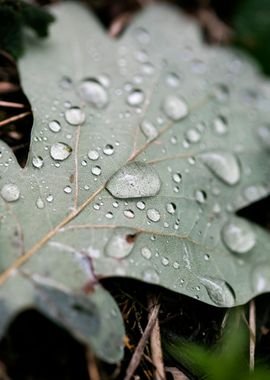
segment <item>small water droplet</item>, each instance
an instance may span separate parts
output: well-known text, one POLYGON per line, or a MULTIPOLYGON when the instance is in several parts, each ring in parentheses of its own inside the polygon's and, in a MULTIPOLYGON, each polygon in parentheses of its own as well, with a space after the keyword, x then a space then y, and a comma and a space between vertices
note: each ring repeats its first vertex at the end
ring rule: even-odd
POLYGON ((151 268, 147 268, 147 269, 143 271, 142 276, 143 280, 147 282, 155 284, 159 284, 160 280, 160 278, 158 274, 155 269, 151 268))
POLYGON ((182 179, 182 175, 179 173, 174 173, 172 176, 173 181, 176 183, 180 183, 182 179))
POLYGON ((128 94, 127 99, 127 104, 133 107, 136 107, 140 105, 144 102, 144 98, 145 98, 143 91, 138 89, 134 89, 128 94))
POLYGON ((89 159, 94 161, 98 159, 99 157, 99 153, 95 150, 90 150, 88 153, 88 155, 89 159))
POLYGON ((50 130, 55 133, 56 133, 60 132, 61 128, 61 124, 58 121, 54 120, 52 121, 50 121, 48 125, 50 130))
POLYGON ((105 216, 107 219, 112 219, 113 217, 113 213, 111 212, 107 212, 105 216))
POLYGON ((64 191, 65 193, 70 194, 72 192, 72 188, 70 186, 66 186, 64 189, 64 191))
POLYGON ((52 203, 54 199, 54 198, 52 194, 49 194, 46 198, 47 202, 52 203))
POLYGON ((182 119, 187 116, 188 112, 188 107, 185 101, 173 95, 168 95, 165 99, 162 106, 163 110, 167 117, 174 121, 178 121, 182 119))
POLYGON ((175 269, 179 269, 180 267, 180 266, 179 262, 175 261, 173 264, 173 268, 175 269))
POLYGON ((68 145, 64 143, 60 142, 53 144, 50 149, 50 154, 53 159, 58 161, 62 161, 68 158, 70 155, 72 151, 72 148, 68 145))
POLYGON ((158 222, 159 221, 161 216, 160 215, 159 211, 156 209, 151 208, 153 209, 148 209, 146 214, 147 214, 148 219, 154 222, 158 222))
POLYGON ((228 122, 226 118, 223 116, 221 115, 214 119, 213 125, 214 129, 217 134, 222 135, 226 134, 228 129, 228 122))
POLYGON ((256 244, 256 236, 251 227, 247 222, 241 219, 237 219, 235 218, 225 224, 222 230, 222 236, 223 240, 226 245, 232 252, 242 254, 249 252, 256 244))
POLYGON ((144 210, 145 208, 145 202, 141 201, 138 201, 136 205, 139 210, 144 210))
POLYGON ((161 261, 164 266, 168 266, 169 262, 169 259, 166 257, 162 257, 161 261))
POLYGON ((188 130, 185 135, 188 142, 191 143, 196 143, 200 141, 201 139, 201 135, 199 131, 196 129, 192 128, 188 130))
POLYGON ((225 307, 230 307, 234 306, 235 301, 235 297, 232 290, 228 284, 225 281, 209 277, 210 278, 200 278, 200 282, 204 285, 206 289, 210 299, 218 306, 225 307))
POLYGON ((102 109, 106 107, 108 105, 109 101, 108 93, 107 91, 101 83, 97 80, 92 78, 93 79, 87 79, 82 82, 79 86, 79 94, 82 99, 87 103, 98 109, 102 109))
POLYGON ((44 163, 43 158, 39 156, 34 156, 32 160, 32 164, 35 168, 39 169, 43 167, 44 163))
POLYGON ((131 229, 123 228, 116 228, 112 236, 105 247, 105 254, 110 257, 117 259, 121 259, 127 257, 131 252, 133 248, 135 243, 135 239, 128 239, 128 236, 135 236, 135 230, 131 229))
POLYGON ((11 183, 8 183, 3 186, 0 193, 3 199, 7 202, 14 202, 18 200, 20 196, 20 191, 19 187, 15 184, 11 183))
POLYGON ((141 124, 140 126, 141 130, 143 133, 147 138, 150 141, 154 140, 158 135, 158 132, 154 124, 146 120, 144 120, 141 124))
POLYGON ((270 148, 270 127, 268 126, 263 126, 258 129, 258 135, 263 145, 269 150, 270 148))
POLYGON ((91 171, 93 175, 98 176, 102 173, 102 171, 100 167, 101 166, 95 166, 91 168, 91 171))
POLYGON ((82 109, 78 107, 72 107, 65 111, 65 118, 67 122, 71 125, 75 126, 82 125, 85 121, 85 115, 84 111, 80 110, 82 109))
POLYGON ((229 185, 234 185, 238 183, 240 179, 240 167, 238 161, 234 155, 228 152, 220 151, 215 151, 211 152, 200 154, 200 157, 206 166, 220 179, 224 182, 229 185))
POLYGON ((149 248, 145 247, 144 246, 141 250, 141 255, 148 260, 151 258, 152 254, 151 250, 149 248))
POLYGON ((258 264, 257 264, 253 270, 251 276, 251 282, 253 290, 258 293, 269 292, 270 290, 270 266, 268 262, 262 262, 258 264))
POLYGON ((36 204, 37 208, 42 209, 45 207, 45 203, 44 202, 41 198, 42 197, 38 197, 36 201, 36 204))
POLYGON ((106 188, 111 194, 117 198, 129 198, 148 197, 156 195, 159 191, 161 186, 161 182, 159 177, 153 167, 147 164, 140 162, 133 162, 126 165, 114 174, 112 178, 108 182, 106 188))
POLYGON ((107 144, 103 149, 104 154, 108 155, 112 155, 114 152, 114 148, 111 144, 107 144))
POLYGON ((201 204, 205 203, 207 196, 206 192, 202 190, 197 190, 195 193, 195 198, 198 203, 201 204))
POLYGON ((223 103, 227 101, 229 97, 229 89, 227 85, 225 84, 217 84, 214 88, 213 93, 214 91, 214 95, 219 102, 223 103))
POLYGON ((129 218, 127 219, 132 219, 136 216, 135 215, 133 211, 128 209, 129 210, 124 210, 124 212, 123 212, 125 217, 129 218))
POLYGON ((169 73, 166 77, 166 81, 167 85, 173 88, 175 88, 179 86, 180 82, 180 77, 175 73, 169 73))
POLYGON ((166 205, 166 209, 168 213, 173 214, 175 213, 176 209, 176 205, 173 203, 169 203, 166 205))

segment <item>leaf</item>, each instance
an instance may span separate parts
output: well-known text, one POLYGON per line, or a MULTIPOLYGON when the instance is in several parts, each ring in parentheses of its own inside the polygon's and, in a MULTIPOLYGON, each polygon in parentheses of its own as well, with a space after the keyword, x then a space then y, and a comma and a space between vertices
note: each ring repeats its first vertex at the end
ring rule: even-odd
POLYGON ((34 120, 30 151, 26 167, 21 169, 9 148, 3 144, 0 164, 1 224, 1 298, 4 306, 3 329, 11 316, 30 304, 36 305, 63 324, 88 344, 92 342, 99 356, 111 362, 119 359, 123 328, 119 312, 111 297, 97 283, 99 279, 114 276, 128 277, 159 285, 216 306, 228 307, 244 303, 256 295, 270 290, 270 267, 268 257, 268 233, 257 226, 235 215, 235 211, 269 194, 269 86, 245 57, 234 51, 208 47, 201 42, 198 27, 180 13, 165 6, 152 6, 137 17, 124 36, 118 40, 110 39, 82 5, 66 2, 53 8, 58 21, 52 26, 50 39, 43 42, 29 41, 27 52, 20 65, 23 88, 33 107, 34 120), (77 296, 80 305, 91 303, 91 318, 105 325, 103 333, 110 352, 104 354, 104 341, 92 336, 93 328, 84 336, 85 318, 76 310, 76 319, 66 317, 72 310, 73 301, 77 296), (89 299, 79 291, 83 289, 95 288, 89 299), (111 319, 108 309, 114 311, 111 319))

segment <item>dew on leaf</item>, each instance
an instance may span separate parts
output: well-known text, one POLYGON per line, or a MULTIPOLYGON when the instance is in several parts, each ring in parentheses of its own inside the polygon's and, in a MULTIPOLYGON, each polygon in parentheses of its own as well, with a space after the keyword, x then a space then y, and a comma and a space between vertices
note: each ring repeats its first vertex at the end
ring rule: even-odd
POLYGON ((116 228, 113 234, 105 247, 105 254, 110 257, 117 259, 121 259, 127 257, 131 252, 133 248, 135 243, 135 239, 131 240, 127 239, 127 236, 130 236, 135 235, 135 231, 136 230, 119 227, 121 228, 116 228))
POLYGON ((138 89, 133 89, 128 95, 126 100, 128 105, 132 106, 133 107, 137 107, 141 105, 144 101, 145 97, 143 91, 138 89))
POLYGON ((166 82, 169 87, 175 88, 179 86, 180 82, 180 78, 177 74, 172 72, 173 73, 169 73, 166 77, 166 82))
POLYGON ((103 149, 104 154, 110 156, 108 155, 112 155, 114 152, 114 148, 111 144, 107 144, 103 149))
POLYGON ((240 254, 244 254, 248 252, 255 246, 256 242, 256 236, 250 225, 245 221, 241 219, 233 219, 225 224, 222 230, 222 237, 225 244, 232 252, 240 254))
POLYGON ((188 115, 188 107, 185 101, 178 97, 173 95, 168 95, 163 102, 162 107, 162 108, 164 112, 167 117, 174 121, 178 121, 182 119, 188 115))
POLYGON ((214 88, 213 92, 214 94, 214 95, 219 102, 224 103, 228 100, 229 94, 229 89, 227 85, 225 84, 217 84, 214 88))
POLYGON ((161 262, 164 266, 168 266, 169 262, 169 259, 166 257, 162 257, 161 262))
POLYGON ((148 268, 144 270, 142 274, 142 277, 144 281, 155 284, 159 284, 160 280, 160 278, 156 270, 152 268, 148 268))
POLYGON ((66 186, 64 189, 64 191, 66 194, 70 194, 72 192, 72 188, 70 186, 66 186))
POLYGON ((129 210, 124 210, 124 212, 123 212, 125 217, 127 217, 129 219, 133 219, 135 216, 134 212, 132 210, 128 209, 129 210))
POLYGON ((145 259, 149 260, 151 258, 152 254, 151 250, 149 248, 145 247, 144 246, 141 250, 141 254, 145 259))
POLYGON ((257 264, 254 268, 251 274, 251 284, 254 291, 260 293, 266 292, 270 291, 270 264, 266 262, 262 262, 262 263, 257 264))
POLYGON ((38 197, 36 201, 36 204, 37 208, 42 209, 45 207, 45 203, 44 202, 41 198, 42 197, 38 197))
POLYGON ((234 185, 238 183, 240 179, 240 167, 237 159, 232 153, 221 151, 212 151, 214 152, 209 152, 201 154, 200 157, 204 163, 216 176, 224 182, 229 185, 234 185))
POLYGON ((206 289, 210 299, 218 306, 225 307, 231 307, 233 306, 235 302, 235 298, 233 293, 231 289, 227 283, 225 281, 209 277, 209 278, 204 277, 206 278, 200 278, 200 282, 204 285, 206 289))
POLYGON ((47 202, 52 203, 54 199, 54 198, 52 194, 49 194, 46 198, 47 202))
POLYGON ((270 127, 266 126, 263 126, 258 129, 258 135, 260 139, 264 146, 268 149, 270 149, 270 127))
POLYGON ((176 205, 173 203, 169 203, 166 205, 166 209, 169 214, 174 214, 176 210, 176 205))
POLYGON ((20 191, 19 187, 15 184, 11 183, 8 183, 3 186, 0 193, 3 199, 7 202, 14 202, 18 200, 20 196, 20 191))
POLYGON ((91 173, 96 176, 99 176, 100 175, 102 171, 100 167, 101 166, 95 166, 91 168, 91 173))
POLYGON ((60 132, 61 128, 61 124, 57 121, 55 120, 53 120, 48 123, 49 128, 52 132, 56 133, 60 132))
POLYGON ((180 183, 182 179, 182 175, 179 173, 174 173, 172 176, 173 181, 176 183, 180 183))
POLYGON ((94 161, 98 159, 99 157, 99 153, 95 150, 89 150, 88 155, 88 157, 89 159, 94 161))
POLYGON ((217 134, 222 135, 226 134, 228 129, 228 124, 227 119, 223 116, 219 115, 221 116, 216 117, 214 120, 213 124, 214 130, 217 134))
POLYGON ((43 167, 44 163, 43 158, 40 156, 34 156, 32 159, 32 164, 35 168, 39 169, 43 167))
POLYGON ((188 130, 187 129, 186 135, 185 133, 186 138, 189 143, 196 143, 200 141, 201 139, 201 133, 197 130, 193 128, 192 128, 188 130))
POLYGON ((108 105, 109 101, 108 93, 107 91, 102 84, 98 80, 94 79, 87 79, 83 81, 82 81, 78 88, 79 94, 82 99, 87 103, 98 109, 102 109, 106 107, 108 105))
POLYGON ((137 208, 140 210, 144 210, 145 208, 145 202, 141 201, 138 201, 136 204, 137 208))
POLYGON ((53 144, 50 149, 50 154, 53 159, 57 161, 62 161, 68 158, 70 155, 72 151, 72 148, 68 145, 64 143, 60 142, 53 144))
POLYGON ((201 204, 205 203, 207 196, 205 192, 206 191, 201 190, 197 190, 195 193, 195 198, 198 203, 201 204))
POLYGON ((147 138, 150 141, 154 140, 158 135, 158 133, 157 129, 154 124, 146 120, 144 120, 140 125, 141 130, 143 133, 147 138))
POLYGON ((107 219, 112 219, 113 217, 113 213, 111 212, 107 212, 105 216, 107 219))
POLYGON ((82 125, 85 121, 85 114, 83 110, 80 109, 82 108, 76 107, 72 107, 65 111, 65 118, 67 122, 71 125, 76 126, 82 125))
POLYGON ((173 266, 174 269, 179 269, 180 267, 180 266, 179 262, 175 261, 172 266, 173 266))
POLYGON ((159 177, 157 173, 151 165, 141 162, 133 162, 126 165, 115 173, 108 182, 106 186, 107 190, 116 198, 131 198, 148 197, 156 195, 159 191, 161 186, 161 182, 159 177))
POLYGON ((157 222, 159 221, 161 216, 160 217, 160 213, 157 209, 151 208, 152 209, 148 209, 146 213, 149 220, 151 220, 153 222, 157 222))

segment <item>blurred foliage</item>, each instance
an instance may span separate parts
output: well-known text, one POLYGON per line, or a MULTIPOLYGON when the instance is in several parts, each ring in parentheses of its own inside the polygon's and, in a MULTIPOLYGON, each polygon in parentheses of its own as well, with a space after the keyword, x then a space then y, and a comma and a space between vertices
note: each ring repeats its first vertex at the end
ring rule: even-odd
POLYGON ((270 4, 269 0, 242 0, 238 6, 233 17, 233 24, 235 31, 235 40, 237 45, 243 48, 253 55, 258 60, 266 74, 270 75, 270 46, 269 42, 270 36, 270 4))
POLYGON ((33 30, 39 37, 46 37, 48 34, 48 26, 54 19, 54 17, 43 9, 36 5, 30 4, 20 0, 0 0, 0 49, 10 54, 17 59, 23 54, 23 27, 26 26, 33 30))
POLYGON ((216 344, 214 348, 210 349, 190 342, 176 335, 167 336, 163 340, 164 351, 167 358, 171 358, 177 363, 181 363, 188 375, 195 376, 199 379, 218 380, 270 380, 270 371, 261 366, 257 366, 254 371, 250 371, 249 366, 249 332, 247 328, 241 320, 241 308, 232 309, 231 314, 222 335, 220 339, 216 344))

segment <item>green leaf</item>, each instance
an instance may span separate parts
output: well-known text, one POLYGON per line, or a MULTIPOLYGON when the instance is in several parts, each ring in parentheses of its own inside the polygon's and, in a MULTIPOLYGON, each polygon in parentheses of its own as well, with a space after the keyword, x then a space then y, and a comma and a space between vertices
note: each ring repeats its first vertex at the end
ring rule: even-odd
MULTIPOLYGON (((118 40, 111 40, 81 5, 67 2, 53 7, 58 20, 51 28, 51 38, 45 41, 29 41, 27 53, 19 65, 23 88, 32 105, 34 118, 30 151, 26 167, 21 169, 9 148, 2 143, 0 164, 1 224, 1 298, 5 308, 4 326, 16 312, 29 305, 36 305, 55 318, 54 305, 59 305, 61 315, 70 310, 74 297, 87 304, 95 305, 91 319, 108 318, 108 308, 115 315, 105 327, 104 335, 111 353, 102 355, 104 340, 95 339, 95 350, 104 360, 113 361, 120 357, 123 332, 120 314, 109 295, 105 310, 99 297, 105 297, 106 292, 96 285, 99 279, 114 276, 128 277, 159 285, 216 306, 228 307, 244 303, 256 295, 270 290, 270 268, 268 257, 269 233, 235 215, 236 211, 269 194, 269 87, 244 56, 237 52, 202 45, 198 27, 180 13, 165 6, 152 6, 137 17, 123 37, 118 40), (88 300, 79 290, 91 287, 96 289, 88 300), (53 299, 53 306, 40 296, 40 292, 53 299), (120 339, 110 339, 111 333, 120 339), (118 355, 112 355, 114 346, 118 355)), ((59 318, 60 322, 87 343, 92 343, 92 329, 84 336, 85 319, 80 323, 77 310, 75 319, 59 318)))

